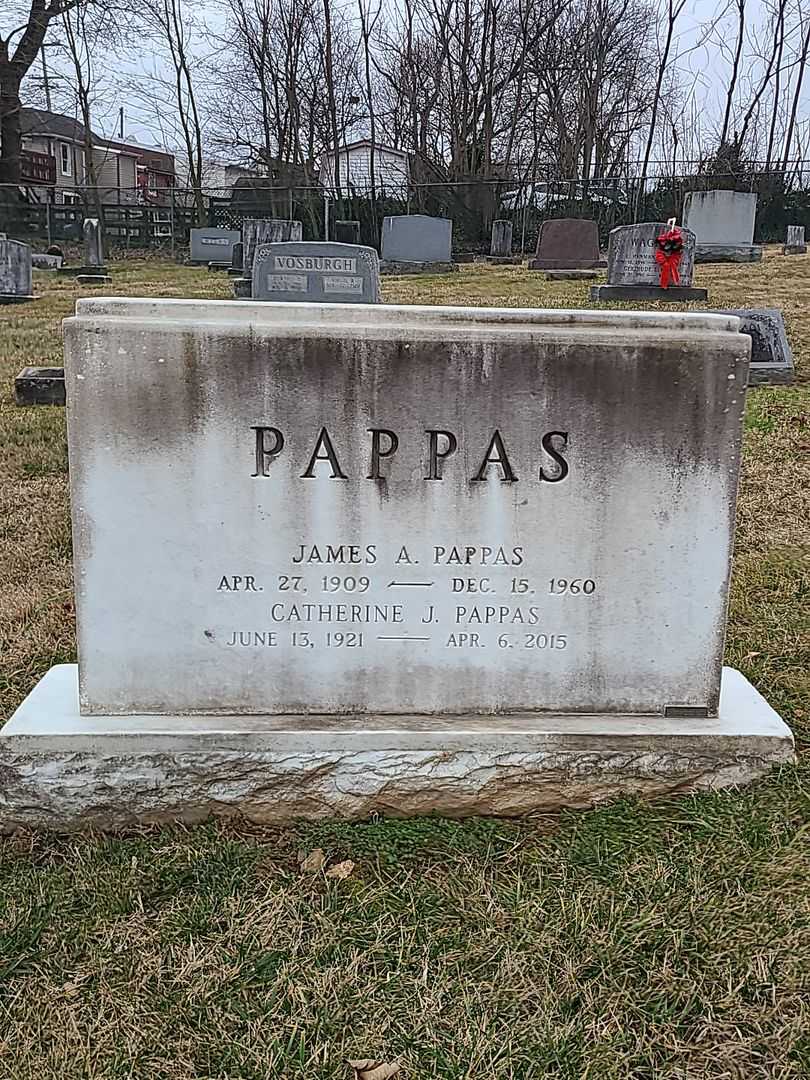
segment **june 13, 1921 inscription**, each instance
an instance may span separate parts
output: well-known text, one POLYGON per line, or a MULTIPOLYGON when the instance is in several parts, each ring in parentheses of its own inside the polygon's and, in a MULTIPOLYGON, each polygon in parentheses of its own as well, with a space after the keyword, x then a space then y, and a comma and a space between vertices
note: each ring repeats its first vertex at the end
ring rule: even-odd
MULTIPOLYGON (((102 300, 66 324, 73 417, 71 436, 82 704, 87 712, 472 713, 532 710, 661 713, 670 706, 711 709, 719 686, 731 521, 716 509, 734 504, 732 457, 738 453, 746 357, 734 320, 719 315, 678 316, 689 326, 683 338, 658 316, 629 313, 567 313, 410 308, 244 305, 167 301, 152 321, 148 301, 102 300)), ((306 272, 285 264, 273 273, 306 272)))

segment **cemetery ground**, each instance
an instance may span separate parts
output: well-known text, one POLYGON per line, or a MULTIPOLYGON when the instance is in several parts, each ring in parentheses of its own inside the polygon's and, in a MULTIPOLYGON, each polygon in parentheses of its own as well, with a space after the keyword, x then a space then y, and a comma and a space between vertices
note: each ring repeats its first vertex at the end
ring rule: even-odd
MULTIPOLYGON (((14 1080, 347 1078, 349 1057, 397 1061, 412 1078, 783 1079, 810 1075, 810 886, 807 813, 810 788, 810 256, 781 257, 771 248, 761 264, 699 266, 695 283, 709 288, 711 307, 781 307, 797 363, 797 385, 749 392, 726 660, 755 684, 796 733, 800 762, 743 791, 706 794, 651 804, 633 801, 526 821, 425 819, 264 829, 237 822, 140 828, 116 837, 23 835, 0 839, 0 1078, 14 1080)), ((60 322, 84 290, 71 280, 34 273, 38 302, 0 309, 0 580, 0 718, 5 719, 51 665, 75 660, 64 409, 14 407, 13 377, 24 365, 61 365, 60 322)), ((499 306, 587 306, 587 283, 550 283, 517 267, 463 267, 457 275, 382 279, 384 301, 499 306)), ((103 294, 198 297, 230 295, 231 278, 171 263, 111 260, 113 283, 103 294)))

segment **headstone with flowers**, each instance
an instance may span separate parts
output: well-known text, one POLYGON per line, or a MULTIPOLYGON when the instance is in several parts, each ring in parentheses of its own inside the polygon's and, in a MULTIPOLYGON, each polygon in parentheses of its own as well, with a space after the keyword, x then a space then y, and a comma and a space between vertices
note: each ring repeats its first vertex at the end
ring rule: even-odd
POLYGON ((591 286, 590 295, 592 300, 624 300, 678 302, 708 300, 708 290, 693 287, 695 234, 677 225, 673 219, 665 223, 644 223, 616 228, 610 232, 608 251, 608 281, 606 285, 591 286))

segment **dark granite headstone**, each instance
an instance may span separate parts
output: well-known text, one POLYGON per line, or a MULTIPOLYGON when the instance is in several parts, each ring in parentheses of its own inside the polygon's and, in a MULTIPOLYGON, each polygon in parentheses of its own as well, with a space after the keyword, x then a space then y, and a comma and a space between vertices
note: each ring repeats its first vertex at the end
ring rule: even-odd
POLYGON ((740 332, 750 336, 752 343, 751 360, 748 378, 748 386, 791 384, 794 380, 794 364, 792 352, 788 342, 782 313, 779 309, 766 308, 762 309, 723 309, 721 313, 735 315, 741 319, 740 332))
POLYGON ((360 222, 355 220, 339 220, 334 222, 334 242, 359 245, 361 236, 360 222))
POLYGON ((242 224, 243 275, 234 281, 234 295, 238 298, 248 298, 252 295, 251 276, 256 249, 260 244, 288 242, 300 242, 302 238, 302 222, 288 219, 271 219, 245 218, 242 224))
POLYGON ((21 302, 34 299, 32 292, 32 263, 31 248, 27 245, 17 241, 5 239, 0 241, 0 303, 8 303, 21 302))
POLYGON ((512 254, 512 241, 513 227, 511 221, 507 220, 496 220, 492 223, 490 256, 494 258, 511 258, 512 254))
POLYGON ((258 300, 331 303, 377 303, 379 299, 379 269, 377 253, 373 248, 329 242, 299 242, 297 243, 263 244, 256 249, 252 279, 252 298, 258 300))
POLYGON ((18 406, 49 405, 64 406, 66 399, 64 373, 64 368, 25 367, 15 379, 15 401, 18 406))
POLYGON ((604 266, 604 262, 600 257, 598 228, 596 221, 585 219, 548 219, 541 224, 535 258, 528 263, 530 270, 565 269, 592 269, 604 266))
POLYGON ((678 302, 707 299, 707 290, 693 287, 695 235, 682 227, 683 248, 678 267, 679 285, 661 286, 661 267, 656 260, 657 245, 656 238, 671 227, 665 223, 641 223, 613 229, 610 234, 608 252, 608 284, 591 287, 590 295, 592 300, 620 300, 678 302))

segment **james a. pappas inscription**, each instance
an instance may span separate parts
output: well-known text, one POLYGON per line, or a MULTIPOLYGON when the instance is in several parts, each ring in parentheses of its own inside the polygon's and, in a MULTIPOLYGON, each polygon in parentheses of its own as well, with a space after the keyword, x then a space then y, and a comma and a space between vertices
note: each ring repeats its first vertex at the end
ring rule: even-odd
MULTIPOLYGON (((749 342, 731 316, 681 313, 497 311, 438 308, 132 300, 80 301, 78 316, 65 323, 82 704, 88 713, 485 713, 533 710, 662 714, 672 707, 711 713, 717 706, 735 486, 749 342)), ((270 274, 352 278, 354 252, 273 251, 270 274)))

